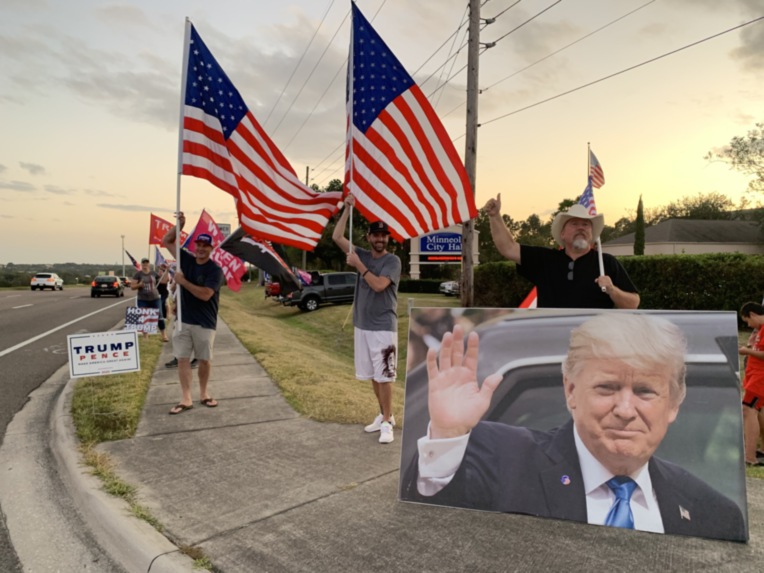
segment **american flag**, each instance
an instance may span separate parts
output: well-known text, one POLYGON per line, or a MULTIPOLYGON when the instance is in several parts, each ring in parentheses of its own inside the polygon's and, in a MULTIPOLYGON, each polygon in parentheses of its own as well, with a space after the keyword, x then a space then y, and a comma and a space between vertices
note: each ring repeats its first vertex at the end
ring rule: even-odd
POLYGON ((240 224, 250 235, 313 251, 341 198, 341 192, 318 193, 301 182, 286 159, 269 138, 248 109, 239 93, 191 24, 187 22, 187 67, 185 71, 185 90, 181 166, 183 174, 202 178, 232 195, 236 200, 240 224))
POLYGON ((140 265, 132 255, 126 250, 125 251, 131 262, 137 271, 141 271, 141 267, 140 265))
POLYGON ((579 203, 587 209, 589 215, 593 216, 597 215, 597 211, 595 201, 593 194, 592 185, 592 179, 593 178, 589 177, 589 181, 584 191, 579 199, 579 203))
POLYGON ((469 220, 477 216, 473 193, 464 167, 446 131, 425 96, 381 38, 353 3, 352 37, 348 69, 347 108, 349 116, 346 149, 345 189, 354 195, 359 210, 369 221, 382 220, 388 223, 392 234, 398 241, 469 220))
POLYGON ((601 188, 605 183, 604 172, 598 160, 591 150, 589 150, 589 177, 591 186, 595 188, 601 188))

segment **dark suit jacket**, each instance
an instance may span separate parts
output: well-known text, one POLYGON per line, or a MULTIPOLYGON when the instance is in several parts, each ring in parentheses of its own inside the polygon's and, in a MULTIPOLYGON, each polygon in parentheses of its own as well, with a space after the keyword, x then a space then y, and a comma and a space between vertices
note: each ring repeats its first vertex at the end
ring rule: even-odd
MULTIPOLYGON (((418 457, 405 473, 402 491, 403 500, 494 511, 517 513, 583 522, 587 522, 586 497, 573 432, 573 421, 546 433, 496 422, 481 422, 473 429, 462 464, 449 485, 432 497, 421 496, 417 491, 418 457)), ((748 540, 747 528, 740 508, 732 501, 679 466, 654 457, 649 462, 650 475, 660 508, 665 533, 742 541, 748 540)))

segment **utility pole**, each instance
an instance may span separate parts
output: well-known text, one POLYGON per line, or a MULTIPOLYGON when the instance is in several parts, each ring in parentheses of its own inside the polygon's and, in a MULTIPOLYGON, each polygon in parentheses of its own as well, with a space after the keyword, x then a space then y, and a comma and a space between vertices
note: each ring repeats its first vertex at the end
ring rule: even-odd
POLYGON ((124 241, 125 235, 121 235, 122 243, 122 276, 126 276, 125 273, 125 256, 124 241))
MULTIPOLYGON (((478 113, 478 82, 480 35, 480 8, 481 0, 470 0, 469 5, 470 9, 468 35, 467 103, 466 123, 465 167, 470 185, 474 195, 476 188, 476 160, 478 113)), ((472 307, 474 303, 473 284, 473 266, 474 222, 470 220, 463 223, 462 244, 461 303, 463 307, 472 307)))
MULTIPOLYGON (((307 266, 306 259, 307 255, 307 251, 303 249, 302 254, 302 264, 301 268, 302 270, 306 270, 307 266)), ((305 185, 308 186, 309 184, 309 173, 310 169, 307 165, 306 168, 305 185)))

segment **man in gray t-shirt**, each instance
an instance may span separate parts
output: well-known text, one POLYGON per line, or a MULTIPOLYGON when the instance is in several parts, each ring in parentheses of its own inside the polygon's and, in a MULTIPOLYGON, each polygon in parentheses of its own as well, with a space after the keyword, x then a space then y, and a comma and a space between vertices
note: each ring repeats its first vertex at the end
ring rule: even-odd
POLYGON ((380 413, 371 424, 365 427, 366 432, 380 432, 379 443, 389 443, 394 440, 393 429, 395 422, 392 413, 392 383, 396 377, 397 355, 397 291, 401 273, 401 262, 399 257, 387 251, 390 233, 387 224, 381 221, 372 222, 366 235, 371 249, 352 247, 348 239, 344 237, 350 210, 355 201, 353 195, 347 195, 345 199, 346 208, 342 212, 333 232, 333 240, 347 255, 347 264, 358 271, 353 312, 355 361, 356 377, 360 380, 370 380, 380 407, 380 413))

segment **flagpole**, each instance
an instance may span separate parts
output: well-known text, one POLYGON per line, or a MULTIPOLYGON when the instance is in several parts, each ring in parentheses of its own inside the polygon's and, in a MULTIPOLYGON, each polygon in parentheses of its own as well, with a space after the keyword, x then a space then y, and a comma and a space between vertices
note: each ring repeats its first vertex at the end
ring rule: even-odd
MULTIPOLYGON (((605 276, 601 240, 598 235, 596 242, 597 246, 598 260, 600 276, 605 276)), ((590 186, 592 185, 591 178, 591 159, 590 142, 587 142, 587 180, 590 186)), ((601 287, 602 292, 606 292, 606 287, 601 287)))
MULTIPOLYGON (((348 62, 348 83, 347 87, 348 107, 348 134, 349 138, 348 147, 349 172, 348 185, 348 193, 350 193, 350 188, 352 185, 354 173, 354 164, 353 145, 354 139, 353 132, 354 128, 353 119, 353 97, 354 75, 354 23, 351 18, 350 48, 348 62)), ((351 204, 349 216, 349 254, 353 252, 353 215, 354 209, 351 204)), ((354 5, 356 0, 353 0, 354 5)))
MULTIPOLYGON (((188 66, 191 32, 191 21, 187 16, 185 22, 184 41, 182 71, 182 80, 180 94, 178 142, 178 160, 176 186, 176 234, 175 238, 176 250, 176 260, 177 268, 180 269, 181 251, 181 232, 179 214, 181 211, 181 179, 183 160, 183 146, 184 114, 188 66)), ((179 289, 182 288, 176 282, 176 295, 175 299, 177 319, 176 320, 176 327, 179 331, 182 330, 182 317, 181 298, 179 289)))

